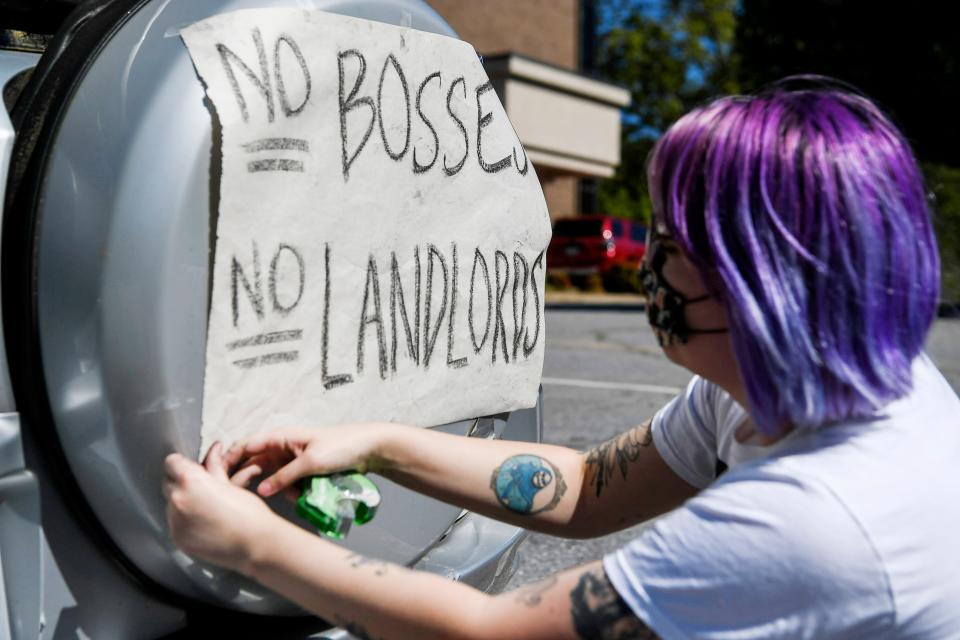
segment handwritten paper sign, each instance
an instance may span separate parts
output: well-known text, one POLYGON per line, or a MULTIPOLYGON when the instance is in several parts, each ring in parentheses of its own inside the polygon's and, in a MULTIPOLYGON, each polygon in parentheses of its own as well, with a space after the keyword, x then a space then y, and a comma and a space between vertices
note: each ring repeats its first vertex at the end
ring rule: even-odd
POLYGON ((325 425, 364 420, 389 420, 425 426, 535 405, 544 351, 543 287, 549 219, 538 180, 471 45, 448 37, 320 12, 270 9, 242 11, 218 16, 183 29, 182 35, 222 129, 222 174, 209 325, 203 411, 202 450, 216 439, 231 441, 247 433, 282 425, 325 425))

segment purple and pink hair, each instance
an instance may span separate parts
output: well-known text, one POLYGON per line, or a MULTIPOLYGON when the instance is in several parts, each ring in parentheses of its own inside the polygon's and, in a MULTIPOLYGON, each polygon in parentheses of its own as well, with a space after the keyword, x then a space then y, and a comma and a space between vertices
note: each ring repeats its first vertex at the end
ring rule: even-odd
POLYGON ((708 286, 722 300, 729 317, 732 343, 750 402, 749 411, 762 432, 773 435, 788 425, 806 429, 848 418, 867 416, 912 389, 911 363, 921 350, 936 310, 939 285, 939 259, 921 174, 908 143, 885 115, 867 98, 822 79, 802 87, 785 81, 756 95, 721 98, 678 120, 657 143, 648 162, 648 176, 655 217, 691 256, 708 286))

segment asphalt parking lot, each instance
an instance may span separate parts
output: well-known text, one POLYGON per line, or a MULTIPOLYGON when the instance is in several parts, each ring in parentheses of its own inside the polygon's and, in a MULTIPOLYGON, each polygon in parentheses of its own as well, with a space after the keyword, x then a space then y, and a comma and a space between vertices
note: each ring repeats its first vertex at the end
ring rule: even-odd
MULTIPOLYGON (((545 441, 584 450, 602 442, 644 421, 686 384, 691 376, 687 371, 669 362, 662 354, 640 311, 604 311, 547 310, 547 345, 543 375, 545 441)), ((618 533, 590 540, 569 540, 541 534, 531 534, 521 549, 519 569, 506 588, 511 589, 537 580, 566 568, 596 559, 626 543, 640 531, 642 525, 618 533)), ((943 319, 936 322, 928 340, 927 351, 956 391, 960 388, 960 319, 943 319)))

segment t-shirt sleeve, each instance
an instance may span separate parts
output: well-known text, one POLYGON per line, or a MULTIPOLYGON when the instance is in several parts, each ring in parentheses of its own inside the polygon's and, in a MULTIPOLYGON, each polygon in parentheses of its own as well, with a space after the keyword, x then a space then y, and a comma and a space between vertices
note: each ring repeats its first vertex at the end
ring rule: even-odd
POLYGON ((721 481, 658 521, 627 546, 604 558, 604 567, 612 584, 638 617, 663 638, 759 638, 884 637, 891 632, 893 605, 883 567, 858 523, 828 489, 786 478, 752 471, 748 474, 728 472, 721 481))
POLYGON ((694 376, 683 393, 677 396, 654 416, 651 427, 654 443, 659 454, 676 474, 695 487, 703 489, 716 479, 717 455, 717 441, 715 413, 711 400, 711 384, 699 376, 694 376))

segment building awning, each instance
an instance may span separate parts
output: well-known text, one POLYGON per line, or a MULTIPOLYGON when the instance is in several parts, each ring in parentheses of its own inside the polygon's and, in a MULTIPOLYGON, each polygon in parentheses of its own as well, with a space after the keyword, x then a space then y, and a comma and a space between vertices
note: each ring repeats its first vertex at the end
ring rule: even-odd
POLYGON ((625 89, 515 54, 484 57, 484 66, 529 157, 539 172, 548 171, 590 177, 610 177, 620 161, 620 109, 629 104, 631 95, 625 89))

